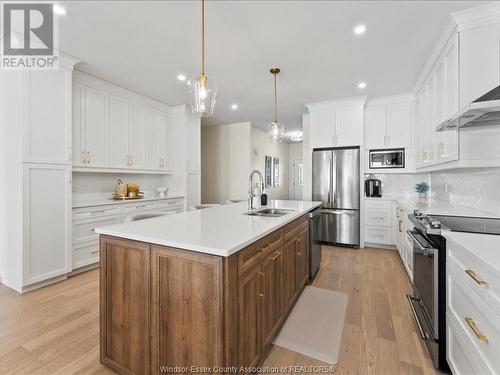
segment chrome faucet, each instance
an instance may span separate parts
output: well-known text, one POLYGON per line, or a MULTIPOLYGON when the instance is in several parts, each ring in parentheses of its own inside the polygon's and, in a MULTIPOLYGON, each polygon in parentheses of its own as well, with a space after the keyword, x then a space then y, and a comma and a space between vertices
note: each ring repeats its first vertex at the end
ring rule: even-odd
POLYGON ((248 210, 250 210, 254 209, 253 204, 253 199, 255 196, 253 192, 252 188, 253 182, 252 184, 253 177, 256 173, 259 177, 260 183, 260 193, 261 195, 264 189, 264 182, 263 177, 260 171, 258 170, 253 170, 250 175, 249 180, 248 202, 248 210))

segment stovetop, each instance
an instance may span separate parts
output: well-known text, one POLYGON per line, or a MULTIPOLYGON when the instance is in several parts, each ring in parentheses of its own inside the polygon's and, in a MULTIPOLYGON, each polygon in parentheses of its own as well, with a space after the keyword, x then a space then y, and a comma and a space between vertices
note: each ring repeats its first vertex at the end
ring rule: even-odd
POLYGON ((442 225, 448 228, 452 231, 463 232, 478 233, 487 234, 500 235, 500 219, 490 218, 467 217, 455 216, 431 215, 432 219, 439 221, 442 225))
POLYGON ((413 215, 409 215, 410 219, 416 227, 425 233, 430 234, 440 235, 441 230, 449 230, 459 232, 477 233, 486 234, 500 235, 500 219, 496 218, 467 217, 461 216, 432 215, 422 215, 419 211, 415 211, 413 215))

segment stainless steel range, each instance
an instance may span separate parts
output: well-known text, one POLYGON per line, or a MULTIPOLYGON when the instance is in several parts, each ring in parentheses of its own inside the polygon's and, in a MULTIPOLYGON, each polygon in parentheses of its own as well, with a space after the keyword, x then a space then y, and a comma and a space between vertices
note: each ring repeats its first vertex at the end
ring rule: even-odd
POLYGON ((409 305, 417 324, 421 338, 424 340, 436 368, 445 371, 450 371, 446 359, 446 331, 445 327, 446 309, 446 239, 440 234, 443 230, 500 235, 500 219, 436 215, 424 215, 417 210, 411 215, 407 215, 414 225, 414 229, 407 232, 413 241, 413 259, 414 263, 413 274, 413 295, 407 295, 409 305))

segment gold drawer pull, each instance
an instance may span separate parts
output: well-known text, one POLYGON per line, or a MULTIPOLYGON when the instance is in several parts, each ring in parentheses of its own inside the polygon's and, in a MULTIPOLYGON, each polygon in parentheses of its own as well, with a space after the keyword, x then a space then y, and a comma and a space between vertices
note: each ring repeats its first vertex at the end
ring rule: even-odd
POLYGON ((97 251, 92 251, 91 254, 95 254, 99 253, 99 250, 95 250, 97 251))
POLYGON ((478 284, 482 286, 488 286, 488 283, 483 280, 479 278, 473 270, 467 269, 469 270, 465 270, 465 274, 466 273, 478 284))
POLYGON ((300 256, 302 255, 302 252, 297 252, 297 255, 300 256))
POLYGON ((273 261, 277 259, 281 256, 282 253, 280 252, 276 252, 272 258, 271 256, 271 260, 273 260, 273 261))
POLYGON ((476 325, 476 324, 473 318, 467 317, 465 317, 466 322, 467 322, 471 329, 477 337, 478 339, 487 343, 488 341, 488 337, 480 332, 476 325))
POLYGON ((264 298, 264 294, 263 293, 259 293, 259 296, 260 298, 264 298))

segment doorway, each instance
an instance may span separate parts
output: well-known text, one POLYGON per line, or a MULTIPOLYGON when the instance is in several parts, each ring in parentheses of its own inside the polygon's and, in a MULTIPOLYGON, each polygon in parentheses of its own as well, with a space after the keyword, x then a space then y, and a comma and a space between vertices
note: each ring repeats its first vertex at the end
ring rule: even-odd
POLYGON ((296 159, 292 161, 292 170, 291 177, 292 175, 291 184, 291 200, 303 200, 303 159, 296 159))

